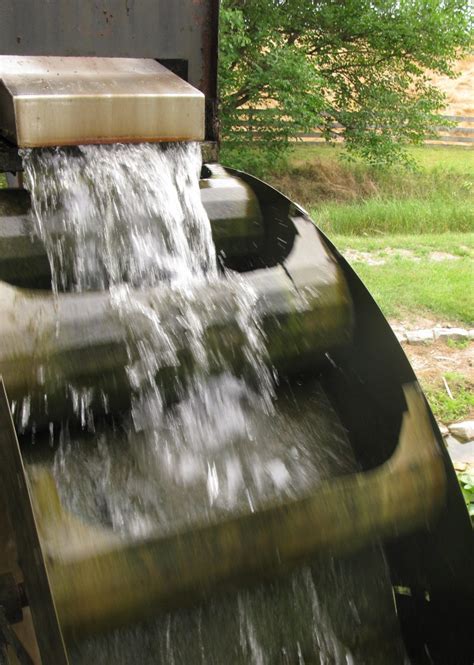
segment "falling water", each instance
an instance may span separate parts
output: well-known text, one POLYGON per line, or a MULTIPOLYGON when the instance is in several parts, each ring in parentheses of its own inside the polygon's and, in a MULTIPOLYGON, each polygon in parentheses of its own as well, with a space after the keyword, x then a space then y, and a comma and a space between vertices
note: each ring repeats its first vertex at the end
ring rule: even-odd
POLYGON ((36 229, 46 248, 52 269, 54 290, 99 290, 124 283, 141 288, 158 284, 164 280, 175 283, 189 282, 204 276, 215 277, 217 269, 210 225, 199 194, 199 179, 201 164, 199 144, 172 144, 162 147, 150 144, 136 145, 84 146, 72 149, 23 151, 26 187, 30 190, 36 229))
MULTIPOLYGON (((127 334, 129 361, 127 372, 133 397, 129 432, 143 436, 151 448, 159 445, 162 460, 174 482, 183 485, 186 478, 205 478, 209 507, 222 499, 225 483, 217 474, 215 459, 217 452, 248 436, 246 411, 260 410, 267 414, 273 411, 274 379, 265 362, 265 345, 255 313, 255 295, 245 282, 234 274, 223 279, 218 272, 209 220, 201 202, 199 183, 201 160, 198 144, 175 144, 167 146, 145 145, 84 146, 71 150, 25 151, 23 156, 27 186, 30 190, 37 231, 47 249, 53 276, 53 290, 94 290, 108 288, 111 306, 127 334), (225 362, 204 344, 204 333, 218 294, 220 306, 228 309, 240 331, 242 366, 238 377, 230 371, 225 362), (163 364, 179 367, 179 360, 175 337, 169 327, 170 318, 172 327, 177 320, 191 352, 193 370, 175 377, 178 405, 171 410, 165 408, 162 391, 154 379, 163 364), (152 295, 147 303, 135 297, 135 288, 145 289, 165 283, 171 286, 172 300, 155 302, 152 295), (209 373, 209 364, 220 364, 220 372, 209 373), (163 318, 163 309, 173 313, 163 318)), ((93 423, 93 413, 89 413, 89 392, 70 387, 75 406, 84 424, 93 423)), ((232 475, 231 461, 226 460, 226 473, 232 475)), ((267 456, 262 448, 260 459, 263 465, 267 456)), ((137 524, 123 527, 136 532, 137 524)))
MULTIPOLYGON (((347 438, 319 384, 277 388, 277 380, 267 365, 265 340, 254 308, 255 295, 239 275, 221 273, 217 267, 209 220, 201 203, 199 187, 201 160, 197 144, 177 145, 99 146, 25 152, 23 156, 27 186, 30 190, 37 232, 47 249, 53 276, 53 291, 108 290, 111 308, 126 331, 128 354, 127 373, 133 398, 131 412, 113 426, 95 421, 86 396, 75 389, 76 409, 83 414, 84 431, 79 434, 63 425, 52 466, 64 506, 88 522, 110 528, 125 538, 162 533, 240 510, 255 510, 266 500, 301 496, 323 479, 356 469, 347 438), (204 344, 203 332, 218 293, 220 305, 231 311, 242 340, 242 368, 237 372, 204 344), (179 367, 177 346, 161 312, 169 307, 185 333, 194 368, 174 376, 176 400, 168 405, 154 378, 164 362, 179 367), (149 303, 135 294, 166 283, 171 289, 172 302, 149 303)), ((71 646, 73 663, 103 665, 194 665, 275 665, 340 665, 397 664, 403 662, 386 567, 378 548, 340 562, 321 561, 275 583, 214 599, 198 608, 165 615, 145 624, 71 646), (363 649, 365 631, 375 630, 384 643, 368 656, 363 649)))

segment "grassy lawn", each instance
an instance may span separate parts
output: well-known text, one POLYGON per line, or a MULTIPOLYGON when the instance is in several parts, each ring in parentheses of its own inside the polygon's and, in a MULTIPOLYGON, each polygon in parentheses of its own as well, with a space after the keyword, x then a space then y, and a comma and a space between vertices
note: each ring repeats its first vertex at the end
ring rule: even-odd
POLYGON ((469 327, 474 325, 474 233, 448 233, 433 235, 406 236, 398 235, 378 237, 331 236, 335 245, 344 253, 379 304, 386 316, 393 318, 406 317, 406 312, 423 313, 469 327))
POLYGON ((355 269, 370 291, 387 317, 397 318, 409 312, 423 313, 437 315, 443 319, 448 319, 454 323, 460 322, 468 326, 474 325, 474 301, 472 292, 473 272, 472 262, 465 260, 455 264, 447 262, 433 266, 427 263, 416 263, 410 260, 401 259, 382 266, 356 264, 355 269))

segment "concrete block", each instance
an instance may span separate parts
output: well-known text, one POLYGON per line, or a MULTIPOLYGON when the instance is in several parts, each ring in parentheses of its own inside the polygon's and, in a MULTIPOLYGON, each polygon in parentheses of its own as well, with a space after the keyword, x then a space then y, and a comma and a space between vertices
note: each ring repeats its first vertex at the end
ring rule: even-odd
POLYGON ((432 329, 420 329, 418 330, 408 331, 406 334, 407 340, 409 344, 425 344, 430 343, 434 341, 434 337, 432 329))

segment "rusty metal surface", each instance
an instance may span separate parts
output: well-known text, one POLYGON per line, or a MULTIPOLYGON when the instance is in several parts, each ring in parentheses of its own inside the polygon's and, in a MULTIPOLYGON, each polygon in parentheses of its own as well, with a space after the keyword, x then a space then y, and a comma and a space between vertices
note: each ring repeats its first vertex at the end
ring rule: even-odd
POLYGON ((0 56, 0 132, 21 147, 35 147, 94 143, 187 140, 202 140, 204 136, 204 94, 155 61, 123 58, 100 58, 0 56))
POLYGON ((151 58, 162 61, 171 60, 187 61, 190 83, 206 94, 207 108, 207 124, 206 139, 217 140, 217 46, 218 0, 118 0, 106 0, 100 3, 85 3, 81 0, 21 0, 3 0, 0 4, 0 53, 26 55, 101 56, 151 58))
POLYGON ((11 521, 14 527, 19 560, 23 575, 30 609, 32 613, 36 636, 42 660, 42 665, 68 665, 68 660, 56 611, 33 511, 28 483, 3 381, 0 376, 0 481, 5 487, 7 496, 13 498, 8 507, 11 521))

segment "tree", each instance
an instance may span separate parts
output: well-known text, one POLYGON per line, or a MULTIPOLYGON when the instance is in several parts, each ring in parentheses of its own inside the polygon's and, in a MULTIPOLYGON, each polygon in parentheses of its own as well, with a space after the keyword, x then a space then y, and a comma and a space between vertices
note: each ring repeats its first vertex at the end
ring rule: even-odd
POLYGON ((405 158, 407 145, 421 142, 433 126, 447 123, 439 114, 445 103, 443 94, 430 83, 428 71, 454 76, 453 63, 471 47, 471 19, 467 0, 221 0, 220 59, 221 117, 224 161, 259 171, 284 158, 290 146, 289 139, 299 133, 319 128, 329 142, 334 138, 332 123, 338 123, 348 151, 375 163, 389 163, 405 158))

